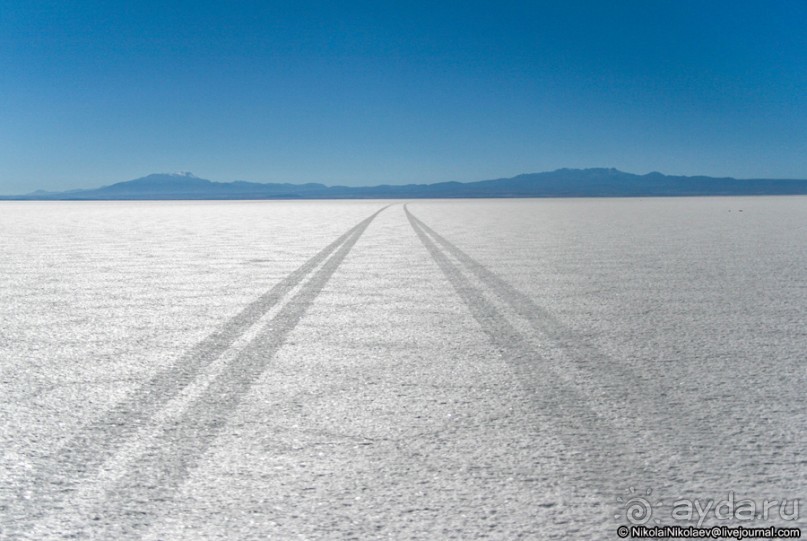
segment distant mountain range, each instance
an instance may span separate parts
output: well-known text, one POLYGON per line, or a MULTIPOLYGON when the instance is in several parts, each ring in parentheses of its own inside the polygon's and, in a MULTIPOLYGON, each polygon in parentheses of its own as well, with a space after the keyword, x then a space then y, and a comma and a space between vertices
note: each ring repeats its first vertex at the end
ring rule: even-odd
POLYGON ((627 173, 611 168, 593 168, 589 169, 561 169, 550 172, 523 174, 515 177, 471 182, 446 182, 431 184, 385 185, 362 187, 328 186, 321 184, 258 183, 245 181, 215 182, 197 177, 189 173, 155 174, 94 189, 48 192, 40 190, 27 195, 13 196, 0 196, 3 200, 188 200, 277 199, 466 198, 572 197, 698 196, 715 195, 788 195, 807 194, 807 179, 751 179, 719 178, 703 176, 668 176, 657 172, 641 175, 627 173))

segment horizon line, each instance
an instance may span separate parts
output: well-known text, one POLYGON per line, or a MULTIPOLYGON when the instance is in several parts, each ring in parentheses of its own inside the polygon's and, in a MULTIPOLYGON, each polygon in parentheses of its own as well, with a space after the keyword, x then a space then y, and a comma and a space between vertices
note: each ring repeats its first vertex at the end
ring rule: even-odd
POLYGON ((352 184, 328 183, 328 181, 287 181, 271 180, 267 181, 236 178, 229 180, 216 180, 199 176, 187 170, 182 170, 170 172, 152 172, 138 177, 117 181, 88 188, 67 188, 63 190, 49 190, 38 188, 31 191, 20 193, 3 193, 0 197, 11 197, 26 196, 38 194, 62 194, 70 192, 76 192, 97 190, 120 184, 144 179, 153 176, 169 176, 189 178, 220 184, 231 184, 239 182, 267 185, 279 184, 297 186, 312 185, 319 185, 329 188, 370 188, 388 186, 425 186, 448 183, 468 184, 478 182, 513 179, 523 176, 553 173, 564 171, 613 171, 625 174, 643 177, 653 175, 659 175, 667 177, 698 178, 704 178, 730 180, 806 181, 807 177, 777 177, 759 176, 751 177, 717 176, 702 174, 673 174, 663 173, 655 169, 646 173, 636 173, 613 167, 562 167, 549 170, 518 173, 511 176, 500 176, 488 178, 480 178, 472 180, 441 180, 430 182, 404 181, 393 183, 387 182, 374 184, 372 180, 359 184, 352 184))

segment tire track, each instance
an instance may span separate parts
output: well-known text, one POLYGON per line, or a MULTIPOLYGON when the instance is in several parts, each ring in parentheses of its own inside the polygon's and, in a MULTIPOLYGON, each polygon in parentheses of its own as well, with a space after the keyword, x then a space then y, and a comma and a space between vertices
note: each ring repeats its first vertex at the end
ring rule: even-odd
MULTIPOLYGON (((694 478, 700 474, 701 466, 689 459, 692 449, 690 443, 680 438, 677 425, 670 421, 671 417, 676 423, 683 419, 703 419, 705 409, 698 402, 686 401, 675 389, 681 382, 648 377, 619 363, 589 343, 577 333, 538 305, 527 295, 519 291, 436 232, 416 217, 404 206, 406 214, 447 251, 534 329, 550 341, 561 346, 565 355, 578 371, 590 377, 595 383, 588 386, 594 392, 589 394, 590 399, 597 400, 610 410, 613 415, 630 422, 636 439, 651 441, 655 447, 654 469, 667 472, 647 482, 658 487, 662 483, 674 487, 680 484, 680 478, 694 478), (574 345, 574 353, 568 348, 570 344, 574 345)), ((761 417, 746 419, 747 426, 755 426, 758 433, 770 434, 771 426, 761 417)))
POLYGON ((53 455, 42 457, 31 472, 14 491, 16 498, 0 507, 0 535, 9 525, 18 524, 25 531, 50 510, 63 508, 82 481, 96 474, 103 464, 155 414, 195 380, 201 371, 225 352, 239 337, 283 299, 316 268, 325 261, 312 277, 273 318, 273 328, 265 328, 230 364, 224 374, 215 380, 182 418, 175 430, 195 439, 186 441, 186 447, 177 448, 168 437, 160 442, 166 450, 158 449, 148 462, 136 465, 148 471, 160 471, 168 487, 174 488, 186 475, 191 464, 204 452, 226 420, 223 414, 230 413, 273 354, 281 347, 287 334, 291 331, 373 219, 387 207, 385 206, 352 228, 322 250, 184 355, 173 365, 162 370, 100 418, 85 426, 53 455), (155 458, 166 461, 166 467, 161 468, 153 463, 155 458), (179 468, 173 477, 170 468, 179 468))
POLYGON ((568 346, 564 348, 564 355, 572 361, 575 369, 590 373, 607 374, 607 380, 614 384, 605 389, 599 384, 597 394, 615 408, 623 407, 632 402, 639 402, 641 407, 640 411, 634 411, 632 421, 639 423, 646 430, 652 431, 652 427, 644 426, 643 417, 663 418, 670 405, 668 401, 649 401, 632 391, 640 388, 648 390, 651 396, 667 398, 668 389, 622 366, 589 344, 572 329, 562 323, 549 312, 539 306, 527 295, 518 290, 468 255, 409 212, 405 206, 408 217, 433 238, 449 253, 462 264, 529 325, 552 342, 564 346, 573 345, 576 351, 573 355, 568 346))
MULTIPOLYGON (((175 493, 229 421, 243 397, 262 374, 273 357, 284 344, 288 335, 296 326, 368 226, 369 220, 354 233, 288 302, 256 337, 172 424, 165 427, 160 435, 107 493, 107 499, 91 514, 100 518, 100 524, 90 529, 93 537, 103 539, 138 538, 145 534, 161 510, 159 506, 171 501, 175 493)), ((74 532, 80 538, 84 532, 74 532)))
POLYGON ((519 332, 448 257, 429 236, 425 224, 413 216, 405 206, 405 211, 410 224, 433 259, 456 291, 491 342, 501 353, 503 358, 510 366, 520 384, 529 394, 533 410, 541 422, 554 428, 550 436, 557 436, 568 444, 569 454, 576 454, 583 458, 590 474, 595 473, 601 489, 614 480, 615 475, 637 475, 645 470, 643 462, 635 453, 628 439, 605 418, 588 405, 588 397, 577 388, 567 384, 557 376, 550 362, 537 352, 530 342, 519 332))

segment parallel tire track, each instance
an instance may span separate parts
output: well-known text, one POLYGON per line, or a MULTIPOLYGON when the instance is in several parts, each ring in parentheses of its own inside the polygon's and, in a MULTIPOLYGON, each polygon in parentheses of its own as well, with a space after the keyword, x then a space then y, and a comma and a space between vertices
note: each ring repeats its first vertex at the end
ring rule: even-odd
POLYGON ((153 517, 144 510, 144 502, 168 502, 228 422, 243 397, 262 374, 273 357, 285 342, 288 335, 296 326, 355 244, 370 221, 352 233, 346 241, 284 306, 261 333, 248 345, 185 411, 175 424, 166 428, 157 440, 113 487, 108 493, 108 498, 96 513, 104 522, 93 530, 93 536, 107 539, 139 537, 147 531, 153 517))
POLYGON ((667 389, 656 381, 647 379, 610 358, 577 334, 574 330, 565 325, 546 310, 537 305, 531 298, 515 288, 457 247, 416 217, 404 205, 404 209, 410 221, 427 233, 448 253, 464 266, 484 285, 541 335, 552 343, 569 347, 563 347, 564 355, 581 374, 592 375, 595 382, 587 391, 592 391, 612 415, 628 420, 636 431, 640 431, 644 437, 651 433, 655 442, 665 448, 665 456, 669 457, 676 453, 654 426, 648 424, 648 419, 663 419, 670 407, 667 389))
POLYGON ((404 207, 409 222, 422 243, 494 346, 498 349, 515 374, 520 384, 528 393, 535 412, 540 420, 553 428, 552 435, 556 435, 569 444, 569 452, 576 452, 585 458, 586 463, 609 464, 612 471, 600 471, 602 482, 614 471, 625 473, 642 472, 641 462, 634 456, 630 445, 620 432, 607 425, 607 421, 588 406, 588 398, 575 387, 565 384, 555 373, 548 360, 541 356, 528 341, 463 273, 458 265, 452 262, 427 233, 429 229, 404 207))
MULTIPOLYGON (((308 276, 319 265, 326 261, 273 319, 274 328, 263 330, 232 362, 225 371, 188 410, 176 428, 181 445, 167 435, 159 441, 162 448, 145 463, 138 463, 127 483, 132 486, 152 477, 169 491, 186 476, 189 469, 207 448, 240 399, 277 350, 374 218, 387 207, 383 207, 335 240, 184 355, 173 365, 162 370, 99 418, 85 426, 54 454, 42 457, 16 489, 13 500, 0 505, 0 534, 11 524, 31 526, 49 510, 62 507, 83 480, 91 478, 139 428, 193 381, 203 369, 224 353, 236 340, 308 276)), ((123 490, 114 504, 121 506, 128 491, 123 490)))
MULTIPOLYGON (((570 328, 559 321, 546 310, 540 307, 527 295, 518 290, 465 253, 413 215, 405 208, 408 217, 433 238, 452 256, 460 262, 514 311, 534 328, 556 343, 573 343, 579 353, 572 358, 582 369, 594 366, 599 370, 607 370, 615 381, 637 383, 637 374, 619 365, 582 339, 570 328)), ((642 381, 640 385, 654 387, 655 394, 663 394, 663 390, 650 381, 642 381)), ((628 389, 629 385, 622 385, 622 391, 628 389)), ((625 397, 613 397, 621 399, 625 397)))

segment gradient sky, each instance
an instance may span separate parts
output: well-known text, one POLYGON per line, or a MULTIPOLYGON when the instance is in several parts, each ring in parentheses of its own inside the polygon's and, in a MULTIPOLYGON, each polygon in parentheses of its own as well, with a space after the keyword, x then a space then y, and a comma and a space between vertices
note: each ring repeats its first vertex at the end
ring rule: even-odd
POLYGON ((485 179, 566 167, 614 167, 635 173, 702 174, 721 176, 807 178, 807 0, 714 1, 660 0, 521 2, 273 2, 0 0, 0 194, 92 187, 159 172, 186 170, 212 180, 319 182, 350 185, 485 179))

